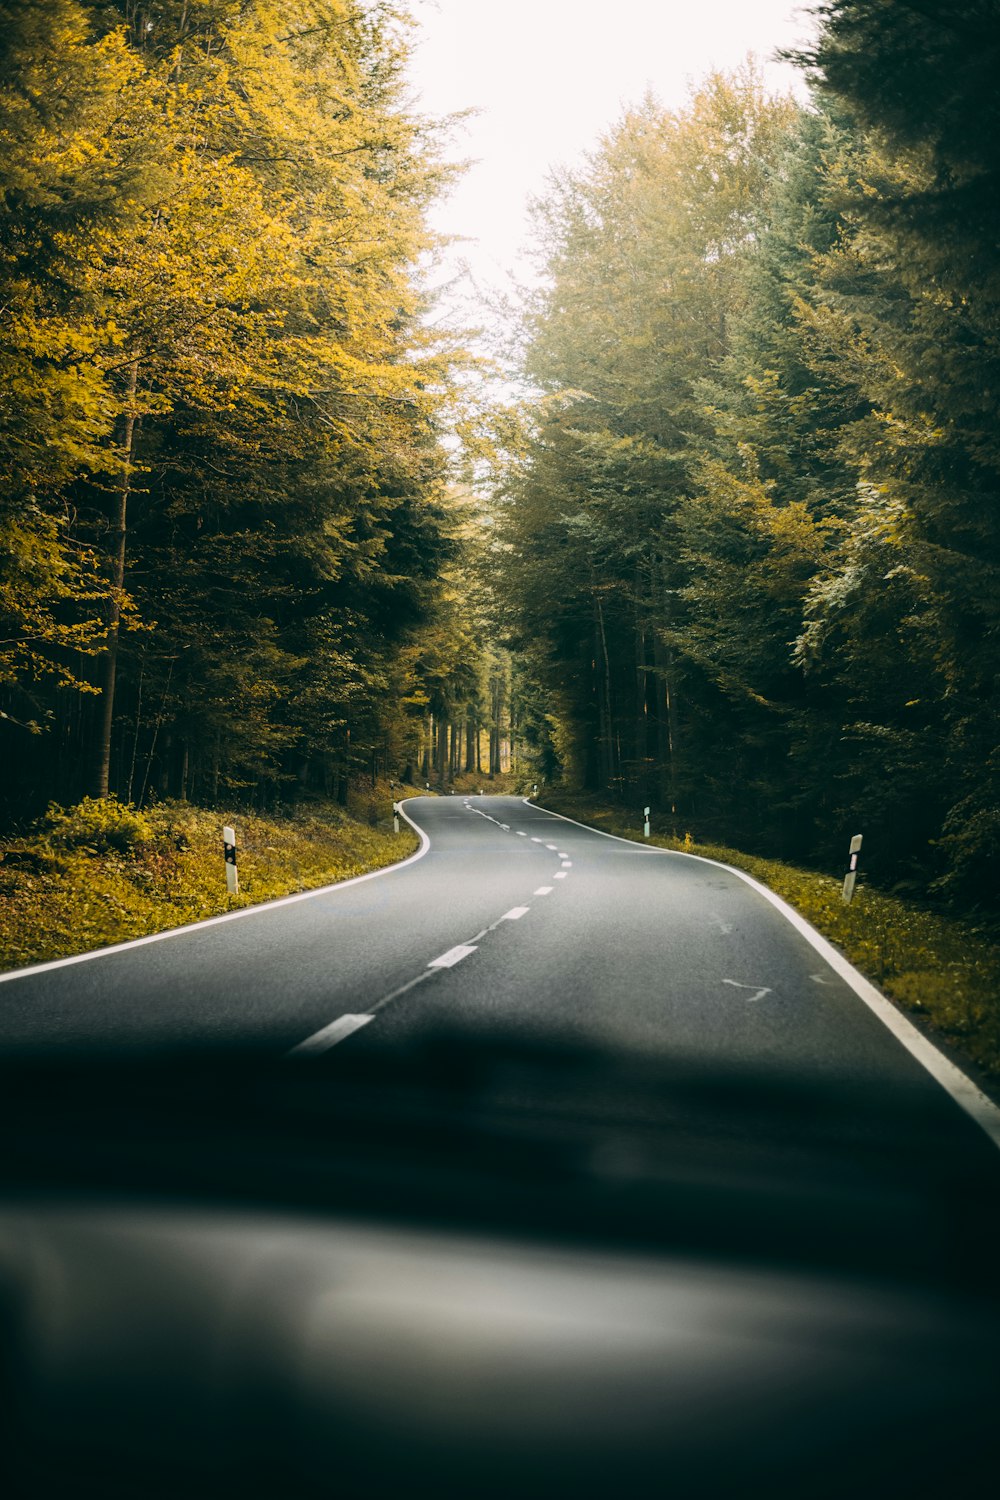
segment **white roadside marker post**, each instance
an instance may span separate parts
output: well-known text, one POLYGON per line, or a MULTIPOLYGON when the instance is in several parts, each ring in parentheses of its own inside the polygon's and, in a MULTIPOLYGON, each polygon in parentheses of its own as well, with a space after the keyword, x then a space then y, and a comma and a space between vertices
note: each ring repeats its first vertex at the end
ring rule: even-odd
POLYGON ((649 806, 644 806, 644 838, 650 838, 650 812, 651 810, 649 806))
POLYGON ((852 838, 849 851, 850 857, 849 870, 845 876, 842 894, 842 900, 846 905, 851 903, 855 889, 857 873, 858 856, 862 846, 863 835, 859 834, 852 838))
POLYGON ((394 833, 399 833, 400 829, 399 817, 400 807, 400 803, 393 801, 393 817, 394 833))
POLYGON ((237 860, 237 842, 235 829, 227 825, 223 827, 224 854, 227 886, 227 890, 230 895, 238 895, 239 887, 237 860))

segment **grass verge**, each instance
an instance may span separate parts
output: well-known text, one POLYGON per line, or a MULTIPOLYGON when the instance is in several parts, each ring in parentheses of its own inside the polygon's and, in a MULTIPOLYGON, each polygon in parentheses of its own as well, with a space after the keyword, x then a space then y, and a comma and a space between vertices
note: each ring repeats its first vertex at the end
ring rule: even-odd
MULTIPOLYGON (((53 809, 28 835, 0 842, 0 969, 10 969, 111 945, 300 891, 313 889, 395 863, 415 851, 419 840, 405 822, 399 834, 392 832, 391 795, 387 786, 352 796, 347 809, 325 802, 278 817, 202 809, 182 802, 164 802, 142 812, 115 802, 86 802, 69 809, 53 809), (227 895, 221 833, 224 823, 237 828, 240 895, 227 895)), ((395 789, 397 798, 410 789, 395 789)))
MULTIPOLYGON (((653 833, 648 843, 700 855, 740 868, 784 898, 873 982, 951 1050, 970 1063, 984 1080, 1000 1081, 1000 946, 989 930, 881 893, 860 882, 850 907, 841 901, 842 877, 827 876, 725 847, 653 833)), ((643 842, 641 825, 622 811, 577 794, 547 791, 540 799, 541 805, 610 833, 643 842)))

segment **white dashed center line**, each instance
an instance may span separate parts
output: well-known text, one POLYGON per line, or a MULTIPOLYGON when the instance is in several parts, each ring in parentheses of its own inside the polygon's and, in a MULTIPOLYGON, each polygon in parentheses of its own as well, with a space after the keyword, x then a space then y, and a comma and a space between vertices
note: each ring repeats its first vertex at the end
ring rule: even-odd
POLYGON ((533 894, 537 896, 542 896, 552 893, 553 887, 551 886, 542 886, 544 887, 537 888, 533 894))
POLYGON ((288 1056, 298 1056, 325 1051, 338 1043, 374 1019, 372 1014, 344 1014, 331 1024, 317 1032, 290 1050, 288 1056))
POLYGON ((547 844, 546 847, 549 850, 554 852, 557 850, 557 846, 554 844, 547 844))
POLYGON ((500 919, 501 921, 512 920, 516 920, 520 918, 528 912, 530 908, 526 906, 520 906, 511 909, 500 919))
POLYGON ((572 867, 572 861, 566 860, 562 860, 562 866, 564 869, 572 867))
POLYGON ((475 945, 459 944, 429 963, 427 967, 431 969, 449 968, 457 964, 477 950, 475 945))
POLYGON ((566 878, 566 870, 560 870, 554 874, 553 879, 560 880, 566 878))
POLYGON ((541 845, 544 841, 540 838, 532 836, 531 841, 541 845))

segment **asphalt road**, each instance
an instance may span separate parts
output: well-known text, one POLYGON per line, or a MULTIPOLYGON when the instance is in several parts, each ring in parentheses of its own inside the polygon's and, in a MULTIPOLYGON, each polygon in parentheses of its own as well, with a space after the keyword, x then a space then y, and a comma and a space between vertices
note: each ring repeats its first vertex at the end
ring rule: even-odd
POLYGON ((664 1473, 678 1496, 942 1495, 979 1486, 995 1467, 998 1112, 790 909, 724 866, 603 836, 515 798, 412 799, 422 851, 395 869, 109 952, 0 978, 0 1255, 17 1273, 0 1306, 17 1309, 10 1395, 37 1397, 8 1430, 26 1433, 24 1494, 41 1494, 36 1465, 52 1461, 73 1485, 97 1461, 91 1494, 134 1493, 99 1478, 132 1465, 143 1493, 248 1494, 244 1475, 269 1492, 325 1496, 333 1473, 344 1495, 393 1496, 435 1470, 434 1495, 660 1495, 664 1473), (236 1490, 218 1490, 215 1465, 238 1476, 236 1490), (12 1209, 4 1251, 4 1178, 12 1209))
MULTIPOLYGON (((0 1053, 243 1044, 301 1056, 333 1056, 344 1069, 354 1054, 442 1029, 602 1048, 710 1067, 781 1073, 804 1084, 860 1091, 918 1104, 920 1132, 938 1149, 958 1152, 992 1175, 1000 1168, 996 1112, 966 1084, 966 1104, 984 1111, 985 1131, 946 1090, 966 1083, 933 1053, 946 1074, 943 1087, 859 995, 865 984, 830 950, 825 954, 754 886, 719 865, 612 839, 515 798, 412 798, 405 812, 424 837, 420 853, 393 870, 98 955, 4 977, 0 987, 0 1053)), ((845 1130, 865 1130, 845 1106, 845 1130)))

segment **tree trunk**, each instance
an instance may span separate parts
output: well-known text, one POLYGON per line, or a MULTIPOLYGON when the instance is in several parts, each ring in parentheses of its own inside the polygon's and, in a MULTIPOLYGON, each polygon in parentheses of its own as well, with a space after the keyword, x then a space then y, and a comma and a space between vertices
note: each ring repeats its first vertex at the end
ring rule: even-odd
POLYGON ((122 593, 125 573, 128 501, 130 493, 136 421, 135 404, 138 374, 138 360, 133 360, 130 365, 122 449, 123 465, 117 493, 113 550, 111 554, 111 595, 108 612, 107 644, 101 659, 99 711, 91 780, 91 795, 100 798, 108 797, 122 593))
POLYGON ((612 790, 614 771, 611 706, 611 674, 604 623, 603 611, 599 597, 595 592, 594 599, 595 629, 595 652, 599 665, 597 673, 597 689, 599 728, 599 757, 600 773, 603 789, 612 790))
POLYGON ((440 791, 444 792, 447 787, 448 755, 448 723, 446 718, 442 713, 438 718, 437 769, 437 777, 440 791))
POLYGON ((657 639, 654 648, 654 658, 656 665, 659 690, 658 716, 658 732, 661 765, 664 773, 664 787, 672 814, 677 815, 676 706, 672 680, 673 674, 672 656, 669 647, 657 639))

